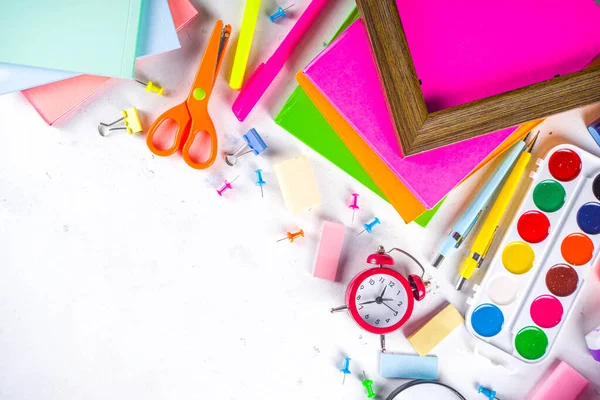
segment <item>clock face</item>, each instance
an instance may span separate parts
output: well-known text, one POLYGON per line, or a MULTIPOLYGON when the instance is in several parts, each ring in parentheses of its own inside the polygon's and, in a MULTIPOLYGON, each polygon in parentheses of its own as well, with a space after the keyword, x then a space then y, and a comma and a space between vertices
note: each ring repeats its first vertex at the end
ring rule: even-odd
POLYGON ((387 328, 396 324, 403 318, 407 310, 408 297, 405 289, 398 279, 386 274, 376 274, 360 282, 357 294, 354 298, 355 305, 361 318, 368 324, 374 327, 387 328))
POLYGON ((384 334, 397 329, 404 324, 412 312, 414 300, 410 296, 410 288, 405 278, 396 271, 386 268, 376 268, 362 272, 354 279, 349 288, 347 303, 349 307, 351 314, 361 327, 373 333, 384 334))

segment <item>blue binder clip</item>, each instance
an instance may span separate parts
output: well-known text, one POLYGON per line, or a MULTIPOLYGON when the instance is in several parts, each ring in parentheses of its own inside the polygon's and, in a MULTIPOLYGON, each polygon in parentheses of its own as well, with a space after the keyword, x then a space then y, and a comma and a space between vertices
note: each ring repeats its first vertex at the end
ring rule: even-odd
POLYGON ((267 146, 257 131, 253 128, 248 131, 243 137, 245 142, 236 152, 232 153, 226 154, 225 159, 227 165, 232 166, 236 165, 239 158, 243 156, 252 152, 256 155, 258 155, 268 148, 267 146))

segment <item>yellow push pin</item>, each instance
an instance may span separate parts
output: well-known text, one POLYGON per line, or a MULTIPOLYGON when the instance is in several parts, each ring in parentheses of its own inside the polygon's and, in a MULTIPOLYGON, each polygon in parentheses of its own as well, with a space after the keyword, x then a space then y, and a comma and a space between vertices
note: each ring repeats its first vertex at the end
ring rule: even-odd
POLYGON ((146 87, 146 91, 148 92, 152 92, 156 93, 160 96, 162 96, 164 91, 164 89, 159 86, 159 85, 152 81, 149 81, 146 83, 142 81, 135 79, 135 81, 142 85, 146 87))
POLYGON ((133 134, 138 133, 143 131, 142 125, 136 108, 132 107, 121 111, 123 117, 109 124, 101 123, 98 126, 98 131, 101 136, 105 137, 111 132, 115 130, 127 130, 128 134, 133 134), (122 122, 122 126, 114 126, 121 122, 122 122))

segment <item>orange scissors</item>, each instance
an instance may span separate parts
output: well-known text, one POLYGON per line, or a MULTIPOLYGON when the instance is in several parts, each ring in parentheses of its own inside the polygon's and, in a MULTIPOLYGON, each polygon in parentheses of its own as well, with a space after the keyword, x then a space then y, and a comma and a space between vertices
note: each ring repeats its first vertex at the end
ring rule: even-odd
POLYGON ((223 21, 219 20, 215 25, 189 94, 184 102, 167 110, 154 121, 148 132, 146 139, 147 145, 152 152, 159 156, 171 156, 180 149, 185 162, 194 169, 206 169, 213 164, 217 156, 217 145, 218 141, 214 124, 208 112, 208 102, 212 93, 215 83, 231 33, 231 25, 223 26, 223 21), (177 127, 173 143, 171 147, 164 149, 159 148, 155 145, 154 136, 160 126, 167 120, 173 121, 177 127), (197 134, 205 131, 209 135, 210 145, 210 153, 206 161, 197 161, 192 158, 189 152, 197 134))

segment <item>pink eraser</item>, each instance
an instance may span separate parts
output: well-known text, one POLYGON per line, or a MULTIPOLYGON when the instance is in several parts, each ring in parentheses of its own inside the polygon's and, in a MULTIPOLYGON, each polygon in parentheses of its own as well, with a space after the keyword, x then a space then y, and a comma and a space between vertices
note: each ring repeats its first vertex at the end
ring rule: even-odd
POLYGON ((334 223, 326 220, 323 224, 323 230, 317 253, 313 275, 319 278, 335 281, 337 273, 338 265, 343 245, 345 232, 346 227, 342 224, 334 223))
POLYGON ((586 388, 590 382, 564 361, 560 361, 558 365, 540 380, 529 394, 526 400, 576 400, 586 388))

